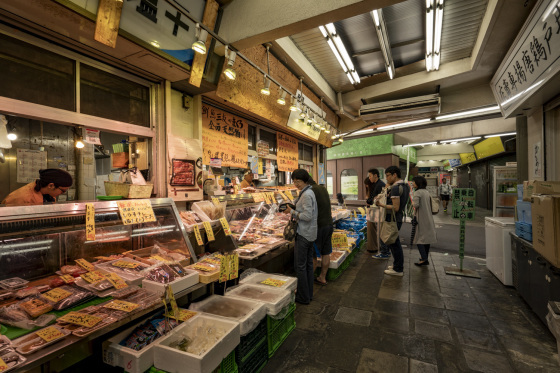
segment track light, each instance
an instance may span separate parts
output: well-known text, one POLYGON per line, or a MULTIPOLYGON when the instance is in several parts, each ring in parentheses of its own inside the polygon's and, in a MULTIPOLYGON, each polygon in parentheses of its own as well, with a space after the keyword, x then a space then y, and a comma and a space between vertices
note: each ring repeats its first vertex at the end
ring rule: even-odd
POLYGON ((313 118, 313 113, 309 113, 309 114, 307 118, 307 122, 310 124, 314 121, 313 118))
POLYGON ((281 105, 285 105, 286 103, 286 102, 285 98, 287 93, 286 91, 282 91, 282 96, 277 99, 277 103, 281 105))
POLYGON ((226 54, 227 62, 227 67, 224 71, 224 75, 229 79, 231 80, 235 80, 236 78, 236 72, 233 68, 237 53, 231 49, 228 54, 228 47, 227 45, 225 50, 226 54))
POLYGON ((331 140, 332 138, 333 140, 337 138, 336 134, 334 134, 331 136, 331 140))
POLYGON ((83 141, 83 137, 81 135, 78 140, 75 143, 75 147, 79 149, 85 148, 84 147, 85 145, 83 141))
POLYGON ((206 45, 206 41, 208 34, 208 32, 200 27, 200 24, 196 23, 196 35, 197 41, 195 41, 192 45, 192 49, 196 52, 200 54, 206 54, 207 50, 206 45))
POLYGON ((320 129, 322 130, 326 130, 326 126, 324 121, 321 121, 320 125, 320 129))
POLYGON ((290 108, 289 106, 290 111, 297 111, 298 109, 297 103, 297 99, 293 96, 291 96, 291 103, 290 108))
POLYGON ((331 131, 330 132, 330 128, 328 125, 325 129, 325 133, 329 134, 331 131))
POLYGON ((342 143, 344 140, 341 136, 338 140, 338 141, 342 143))
POLYGON ((270 95, 270 83, 271 83, 270 79, 265 76, 264 81, 264 87, 260 90, 261 94, 266 95, 270 95))
POLYGON ((300 114, 298 115, 302 118, 305 118, 307 115, 307 107, 302 107, 302 110, 300 114))
POLYGON ((7 137, 7 139, 11 141, 13 141, 17 140, 18 137, 14 127, 8 132, 7 137))

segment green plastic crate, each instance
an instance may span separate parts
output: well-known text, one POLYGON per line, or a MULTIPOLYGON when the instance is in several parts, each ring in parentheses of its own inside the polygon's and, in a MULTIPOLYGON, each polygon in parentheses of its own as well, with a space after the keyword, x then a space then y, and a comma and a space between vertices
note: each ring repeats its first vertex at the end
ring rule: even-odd
POLYGON ((238 371, 238 367, 236 363, 235 356, 235 350, 233 350, 227 357, 223 359, 220 365, 218 372, 221 373, 237 373, 238 371))
POLYGON ((238 369, 239 373, 256 373, 263 369, 268 361, 268 347, 267 338, 265 337, 255 348, 248 356, 249 358, 240 364, 238 364, 238 369))
MULTIPOLYGON (((284 321, 287 316, 285 318, 281 319, 275 319, 267 315, 266 320, 267 318, 267 333, 269 334, 281 325, 284 321)), ((286 315, 290 315, 289 314, 294 312, 296 307, 296 303, 292 303, 287 306, 288 307, 288 311, 286 315)))
POLYGON ((347 259, 345 259, 345 261, 338 267, 340 268, 333 269, 335 268, 330 268, 327 272, 327 273, 326 277, 327 281, 331 281, 335 280, 339 277, 348 266, 349 265, 344 266, 347 261, 347 259))
POLYGON ((272 357, 275 352, 289 335, 296 327, 295 319, 294 310, 291 310, 288 314, 274 330, 268 330, 268 336, 267 334, 268 344, 268 358, 272 357))
POLYGON ((263 319, 254 330, 245 336, 241 337, 240 344, 236 347, 235 352, 236 363, 239 365, 247 360, 255 350, 260 343, 264 340, 266 340, 267 332, 267 319, 263 317, 263 319))

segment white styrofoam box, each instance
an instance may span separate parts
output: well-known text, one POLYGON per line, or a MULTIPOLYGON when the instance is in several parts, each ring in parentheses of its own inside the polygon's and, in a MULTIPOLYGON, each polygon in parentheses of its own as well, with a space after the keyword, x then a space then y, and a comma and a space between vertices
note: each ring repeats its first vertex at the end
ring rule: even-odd
POLYGON ((135 328, 144 323, 148 319, 146 319, 103 342, 102 346, 103 354, 103 362, 109 365, 117 367, 122 367, 126 372, 133 373, 142 373, 149 369, 154 363, 153 347, 163 338, 161 337, 139 351, 134 350, 118 344, 124 339, 133 332, 135 328))
POLYGON ((197 284, 199 281, 199 273, 193 270, 185 269, 187 275, 179 278, 173 281, 168 284, 165 284, 145 279, 142 280, 142 287, 147 290, 151 291, 161 296, 165 291, 166 285, 170 286, 174 294, 175 294, 192 286, 197 284))
POLYGON ((209 373, 213 371, 229 353, 231 353, 240 342, 240 328, 239 323, 230 319, 217 317, 212 315, 199 313, 175 328, 171 334, 162 338, 154 347, 154 366, 158 369, 164 370, 170 373, 209 373), (182 338, 182 332, 188 328, 195 328, 203 319, 207 319, 215 325, 227 329, 226 334, 211 348, 201 355, 195 355, 168 346, 172 343, 182 338))
POLYGON ((286 283, 282 286, 278 288, 291 291, 295 291, 297 288, 297 278, 295 277, 286 276, 274 274, 262 273, 255 273, 239 281, 240 284, 249 284, 260 285, 270 287, 270 285, 265 285, 260 282, 264 281, 269 278, 276 280, 285 281, 286 283))
MULTIPOLYGON (((342 255, 335 261, 331 260, 329 263, 329 268, 336 269, 338 269, 340 266, 344 261, 348 255, 348 252, 344 251, 342 255)), ((318 267, 321 267, 321 258, 318 258, 318 267)))
POLYGON ((190 310, 211 314, 216 316, 234 320, 240 323, 240 333, 242 337, 254 330, 260 322, 266 315, 267 309, 264 303, 248 299, 240 299, 225 297, 218 295, 213 295, 200 302, 192 303, 189 307, 190 310), (227 308, 237 308, 239 315, 237 316, 232 316, 228 315, 227 308))
POLYGON ((252 299, 264 303, 267 308, 267 314, 271 316, 275 316, 286 306, 291 302, 291 291, 279 289, 272 287, 247 284, 242 284, 232 289, 225 294, 226 297, 231 297, 243 299, 252 299), (250 291, 255 297, 248 296, 247 291, 250 291))

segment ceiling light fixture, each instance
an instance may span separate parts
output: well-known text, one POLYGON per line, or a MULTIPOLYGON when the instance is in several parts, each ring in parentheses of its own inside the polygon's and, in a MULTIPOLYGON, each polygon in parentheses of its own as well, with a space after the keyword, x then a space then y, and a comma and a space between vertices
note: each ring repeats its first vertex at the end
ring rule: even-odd
POLYGON ((325 131, 325 133, 330 134, 331 130, 330 131, 330 126, 326 126, 325 131))
POLYGON ((298 115, 302 118, 305 118, 307 115, 308 110, 307 107, 303 107, 302 105, 302 110, 300 114, 298 115))
POLYGON ((448 140, 441 140, 440 143, 444 144, 461 142, 466 141, 471 141, 481 139, 481 136, 474 136, 476 137, 471 137, 463 138, 448 140))
POLYGON ((227 67, 224 71, 224 75, 229 79, 231 80, 235 80, 236 78, 236 72, 233 68, 234 63, 236 58, 237 52, 230 50, 228 52, 228 47, 226 44, 225 49, 225 56, 227 60, 227 67))
POLYGON ((270 95, 270 79, 267 78, 265 74, 264 81, 264 87, 262 88, 261 89, 260 93, 267 96, 270 95))
POLYGON ((505 133, 489 135, 486 135, 483 137, 488 138, 494 137, 509 136, 516 135, 516 132, 508 132, 510 133, 505 133))
POLYGON ((430 122, 431 119, 428 118, 414 121, 406 122, 388 126, 378 127, 377 129, 381 131, 390 130, 397 128, 410 127, 411 127, 423 124, 430 122))
POLYGON ((467 116, 474 114, 489 113, 494 111, 498 112, 501 108, 497 105, 494 106, 477 109, 460 112, 449 114, 438 116, 434 119, 439 120, 453 118, 467 116))
POLYGON ((291 103, 290 108, 289 106, 290 111, 298 111, 297 100, 294 96, 291 96, 291 103))
POLYGON ((341 136, 338 140, 341 144, 344 140, 341 136))
POLYGON ((318 26, 322 34, 327 40, 327 42, 332 51, 343 70, 346 74, 351 84, 355 84, 360 83, 360 78, 353 64, 349 54, 333 23, 330 23, 324 26, 318 26))
POLYGON ((441 52, 440 54, 443 14, 444 0, 426 0, 426 71, 439 70, 441 52))
POLYGON ((424 143, 420 143, 412 144, 403 145, 403 148, 410 147, 420 146, 433 145, 437 144, 437 142, 428 142, 424 143))
POLYGON ((206 54, 207 50, 206 45, 206 41, 208 34, 207 30, 202 29, 199 23, 197 23, 195 27, 196 27, 196 36, 197 40, 192 44, 192 49, 196 52, 200 54, 206 54))
POLYGON ((283 90, 282 89, 282 93, 281 96, 277 99, 277 103, 281 105, 285 105, 286 103, 285 97, 286 97, 287 92, 283 90))
POLYGON ((17 140, 18 137, 16 131, 15 132, 15 128, 12 127, 7 134, 7 139, 11 141, 13 141, 17 140))
POLYGON ((381 51, 385 62, 385 66, 389 79, 393 79, 395 70, 394 69, 394 63, 392 57, 390 43, 385 21, 383 15, 382 9, 376 9, 371 12, 379 42, 381 51))

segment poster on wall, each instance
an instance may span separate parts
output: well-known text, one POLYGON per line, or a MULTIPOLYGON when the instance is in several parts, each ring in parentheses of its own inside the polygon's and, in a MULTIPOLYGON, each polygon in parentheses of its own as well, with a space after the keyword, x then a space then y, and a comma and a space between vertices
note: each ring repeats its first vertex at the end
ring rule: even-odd
POLYGON ((341 176, 341 193, 348 199, 357 199, 358 193, 358 177, 356 176, 341 176))
POLYGON ((533 145, 533 150, 531 156, 532 161, 533 165, 533 177, 536 178, 541 178, 542 176, 542 153, 541 142, 538 142, 533 145))
POLYGON ((269 143, 265 141, 261 140, 260 139, 257 143, 257 149, 258 157, 265 157, 269 155, 269 143))
POLYGON ((18 147, 16 156, 17 168, 17 183, 29 183, 39 178, 39 170, 47 168, 47 152, 38 150, 20 149, 18 147))
POLYGON ((277 133, 277 162, 279 171, 288 171, 290 172, 298 168, 298 143, 297 139, 288 135, 278 132, 277 133))
POLYGON ((195 164, 195 160, 179 159, 172 159, 172 175, 170 183, 171 186, 194 186, 195 184, 196 171, 195 164))
POLYGON ((246 168, 248 158, 247 123, 244 119, 203 103, 202 106, 202 131, 203 159, 203 164, 209 165, 212 158, 222 158, 222 167, 229 167, 246 168))
POLYGON ((324 163, 319 163, 318 170, 318 182, 320 185, 324 185, 325 183, 325 167, 324 163))

